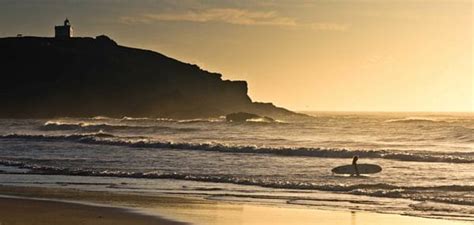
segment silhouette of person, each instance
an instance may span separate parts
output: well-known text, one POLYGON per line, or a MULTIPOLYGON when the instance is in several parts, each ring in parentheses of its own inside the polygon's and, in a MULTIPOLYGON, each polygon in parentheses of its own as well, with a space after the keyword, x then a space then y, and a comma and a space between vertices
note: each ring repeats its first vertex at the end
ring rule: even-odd
POLYGON ((358 157, 357 155, 353 157, 352 164, 354 166, 355 174, 350 175, 352 176, 357 175, 355 176, 360 176, 360 174, 358 169, 357 160, 358 162, 358 157))

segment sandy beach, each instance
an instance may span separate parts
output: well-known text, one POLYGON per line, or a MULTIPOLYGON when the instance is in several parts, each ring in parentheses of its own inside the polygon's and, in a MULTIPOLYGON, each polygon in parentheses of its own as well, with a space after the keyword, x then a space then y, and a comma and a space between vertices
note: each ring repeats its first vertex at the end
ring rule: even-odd
POLYGON ((210 225, 225 224, 231 225, 254 224, 265 224, 280 225, 297 224, 321 224, 325 225, 342 224, 354 225, 361 224, 367 225, 386 224, 409 224, 428 225, 470 224, 469 222, 453 221, 387 214, 352 211, 323 210, 301 207, 292 207, 288 205, 241 203, 216 201, 194 198, 185 198, 173 196, 163 196, 136 194, 124 194, 95 191, 81 191, 70 189, 26 187, 18 187, 0 186, 0 224, 5 225, 13 224, 18 225, 36 224, 40 225, 79 224, 117 224, 121 225, 132 224, 159 224, 163 225, 184 224, 210 225))
POLYGON ((5 225, 29 225, 33 224, 38 225, 42 225, 69 224, 73 225, 77 224, 104 225, 125 225, 129 224, 144 225, 178 225, 182 223, 162 219, 156 216, 151 216, 137 213, 133 213, 124 209, 113 207, 96 206, 70 203, 55 201, 12 198, 0 197, 0 224, 5 225))

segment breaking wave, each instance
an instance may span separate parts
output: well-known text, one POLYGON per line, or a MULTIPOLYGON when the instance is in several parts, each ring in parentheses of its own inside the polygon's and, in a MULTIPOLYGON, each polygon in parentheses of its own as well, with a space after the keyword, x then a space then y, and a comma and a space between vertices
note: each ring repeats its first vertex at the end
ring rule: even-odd
POLYGON ((237 177, 219 174, 219 175, 188 174, 180 173, 163 173, 154 171, 150 172, 130 172, 111 170, 106 170, 100 171, 88 169, 72 169, 49 166, 40 166, 33 164, 29 164, 12 160, 1 159, 0 164, 2 165, 19 167, 23 169, 29 169, 28 174, 68 175, 75 176, 94 176, 109 177, 132 178, 162 179, 190 180, 195 181, 219 183, 229 183, 243 185, 252 185, 264 187, 284 189, 313 190, 339 192, 350 194, 378 197, 397 198, 407 198, 419 201, 431 201, 461 205, 474 206, 474 200, 471 198, 455 198, 455 196, 461 196, 465 194, 474 192, 474 186, 470 185, 450 185, 428 186, 398 186, 384 183, 364 184, 321 184, 305 182, 287 181, 279 181, 245 177, 237 177), (456 194, 451 198, 436 197, 428 195, 423 195, 427 192, 448 192, 456 194))
POLYGON ((129 117, 125 116, 118 120, 125 121, 137 121, 156 122, 167 122, 186 123, 196 123, 215 122, 221 122, 224 120, 221 118, 205 118, 185 119, 180 119, 182 120, 163 117, 152 118, 148 117, 129 117))
POLYGON ((40 127, 40 130, 49 131, 58 131, 77 130, 89 132, 107 131, 122 130, 141 131, 145 130, 150 131, 195 131, 199 128, 179 128, 163 126, 141 126, 116 124, 96 123, 75 123, 53 122, 49 121, 40 127))
MULTIPOLYGON (((208 123, 218 123, 227 122, 224 116, 213 118, 206 118, 184 119, 180 119, 164 118, 156 117, 158 118, 142 117, 131 117, 125 116, 121 118, 114 118, 102 116, 97 116, 90 118, 86 118, 83 120, 102 121, 127 122, 146 122, 150 123, 159 122, 164 122, 184 124, 208 123)), ((289 122, 279 120, 271 121, 264 119, 250 119, 246 122, 262 122, 273 123, 271 122, 278 123, 287 123, 289 122)), ((47 121, 50 123, 61 123, 54 121, 47 121)))
POLYGON ((408 118, 394 119, 387 120, 384 122, 389 123, 447 123, 454 122, 457 120, 443 119, 439 119, 420 117, 406 117, 408 118))
POLYGON ((125 121, 152 121, 150 122, 157 121, 168 121, 172 122, 177 120, 175 120, 170 118, 157 118, 141 117, 129 117, 125 116, 120 119, 120 120, 125 121))
POLYGON ((190 123, 188 124, 197 123, 211 123, 220 122, 224 122, 224 120, 222 119, 191 119, 187 120, 178 120, 175 122, 182 123, 190 123))
POLYGON ((180 143, 150 140, 143 137, 122 137, 102 132, 91 133, 53 136, 47 135, 12 134, 0 136, 0 139, 18 139, 36 141, 68 141, 89 144, 119 146, 143 148, 160 148, 184 150, 192 150, 233 153, 269 154, 283 156, 299 156, 329 158, 351 158, 355 155, 366 158, 378 158, 403 161, 432 162, 461 163, 474 163, 474 152, 452 152, 448 154, 439 152, 421 152, 415 151, 411 152, 405 151, 371 150, 357 150, 296 147, 292 148, 288 147, 268 147, 246 146, 236 146, 221 144, 197 143, 180 143))

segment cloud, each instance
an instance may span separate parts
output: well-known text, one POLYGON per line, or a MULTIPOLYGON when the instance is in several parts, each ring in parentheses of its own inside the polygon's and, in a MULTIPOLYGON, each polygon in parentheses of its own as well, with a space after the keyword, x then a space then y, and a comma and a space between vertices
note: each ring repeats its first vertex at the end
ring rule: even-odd
POLYGON ((309 28, 315 30, 343 31, 347 30, 348 26, 344 24, 320 22, 318 23, 300 23, 295 18, 280 16, 276 11, 253 11, 235 8, 209 8, 211 9, 195 10, 190 10, 181 12, 169 13, 171 12, 161 13, 146 13, 136 16, 127 16, 119 18, 121 22, 127 24, 149 24, 156 21, 165 21, 188 22, 205 23, 209 22, 224 23, 238 25, 267 26, 292 27, 301 28, 309 28))
POLYGON ((144 14, 138 17, 122 17, 121 21, 125 23, 150 23, 153 21, 176 21, 197 22, 201 23, 210 22, 217 22, 240 25, 257 25, 280 26, 296 26, 296 22, 293 18, 279 16, 275 11, 254 11, 232 8, 214 8, 198 11, 190 11, 174 13, 144 14))
POLYGON ((326 23, 320 22, 322 23, 313 23, 308 25, 311 29, 316 30, 323 30, 340 31, 345 31, 348 29, 349 25, 345 24, 331 23, 326 23))

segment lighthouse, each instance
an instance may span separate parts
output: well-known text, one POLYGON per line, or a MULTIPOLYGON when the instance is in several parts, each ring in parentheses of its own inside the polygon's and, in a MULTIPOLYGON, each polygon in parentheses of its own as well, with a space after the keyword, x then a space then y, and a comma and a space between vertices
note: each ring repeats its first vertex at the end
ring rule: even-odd
POLYGON ((60 39, 67 39, 72 37, 73 35, 73 30, 69 20, 66 18, 65 22, 64 20, 64 25, 55 26, 55 38, 60 39))

